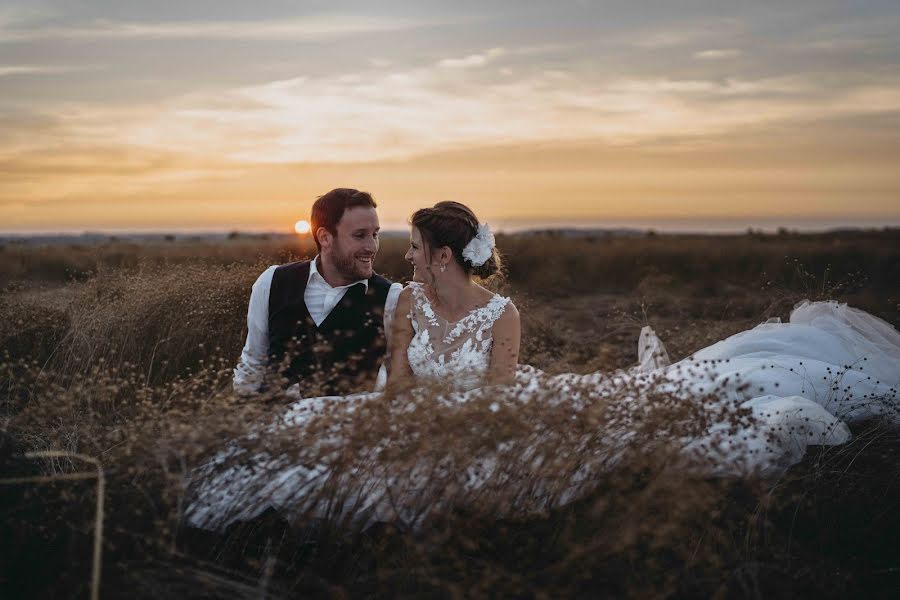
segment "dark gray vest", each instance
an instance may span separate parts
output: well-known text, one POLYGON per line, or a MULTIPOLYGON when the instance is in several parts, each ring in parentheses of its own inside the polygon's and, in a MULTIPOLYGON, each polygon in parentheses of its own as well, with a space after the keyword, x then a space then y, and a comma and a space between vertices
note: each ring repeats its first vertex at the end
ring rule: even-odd
POLYGON ((348 289, 343 298, 320 325, 316 326, 306 306, 304 295, 310 271, 310 261, 302 261, 280 266, 274 271, 269 298, 269 363, 283 388, 298 382, 303 397, 326 395, 342 395, 358 391, 371 391, 386 350, 386 342, 383 328, 384 306, 391 282, 375 273, 368 281, 368 293, 362 282, 348 289))

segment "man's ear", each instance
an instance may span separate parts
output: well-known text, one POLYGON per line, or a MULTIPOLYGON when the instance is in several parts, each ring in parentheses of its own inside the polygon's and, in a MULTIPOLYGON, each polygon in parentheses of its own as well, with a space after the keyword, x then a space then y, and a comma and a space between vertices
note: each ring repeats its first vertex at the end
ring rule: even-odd
POLYGON ((315 233, 316 239, 322 247, 330 247, 333 239, 332 233, 324 226, 318 228, 315 233))

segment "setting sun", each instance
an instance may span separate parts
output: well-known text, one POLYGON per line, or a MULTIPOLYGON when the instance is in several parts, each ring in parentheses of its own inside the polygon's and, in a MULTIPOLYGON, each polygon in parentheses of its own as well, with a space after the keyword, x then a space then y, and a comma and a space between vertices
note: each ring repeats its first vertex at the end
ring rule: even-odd
POLYGON ((305 220, 300 220, 295 223, 294 228, 297 234, 308 234, 311 229, 310 223, 305 220))

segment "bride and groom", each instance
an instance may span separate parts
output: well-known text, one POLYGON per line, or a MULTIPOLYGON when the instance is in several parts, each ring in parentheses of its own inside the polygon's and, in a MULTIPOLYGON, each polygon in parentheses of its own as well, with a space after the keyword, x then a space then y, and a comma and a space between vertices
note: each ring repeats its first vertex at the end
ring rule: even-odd
POLYGON ((339 395, 371 389, 401 389, 426 379, 443 379, 470 386, 485 383, 512 383, 516 371, 520 334, 519 315, 513 303, 476 284, 473 277, 486 279, 500 271, 500 260, 492 233, 466 205, 446 201, 414 212, 407 260, 413 267, 413 280, 406 288, 377 274, 372 266, 379 247, 380 226, 374 199, 369 193, 340 187, 320 197, 311 208, 311 226, 319 253, 316 259, 267 268, 253 285, 247 317, 248 336, 233 378, 235 392, 245 395, 288 387, 288 397, 339 395))
POLYGON ((330 498, 336 484, 350 495, 337 504, 341 514, 360 515, 368 522, 399 519, 415 524, 432 506, 419 506, 436 465, 397 469, 383 440, 349 445, 358 459, 352 468, 336 472, 331 461, 353 433, 333 424, 351 422, 354 411, 375 410, 390 434, 414 405, 441 411, 485 401, 491 410, 478 416, 490 428, 492 419, 507 419, 526 410, 570 411, 550 428, 538 422, 518 440, 486 444, 460 468, 438 463, 448 495, 480 497, 483 490, 503 491, 511 499, 502 510, 545 510, 577 498, 628 450, 650 453, 657 440, 674 444, 685 457, 713 475, 777 474, 801 459, 809 445, 840 445, 852 436, 846 423, 875 416, 900 424, 900 333, 887 322, 838 302, 804 302, 796 306, 787 324, 771 319, 670 365, 661 342, 648 327, 640 334, 638 367, 612 373, 547 375, 532 367, 517 365, 520 335, 519 315, 512 302, 477 285, 474 278, 494 275, 501 266, 490 231, 461 203, 445 202, 414 212, 407 260, 413 266, 413 280, 405 288, 374 273, 379 227, 374 199, 364 192, 340 188, 320 197, 312 209, 312 225, 320 255, 315 260, 268 268, 254 284, 248 316, 248 337, 233 382, 238 393, 284 390, 291 403, 268 429, 251 431, 248 440, 283 434, 294 456, 246 450, 233 441, 195 473, 185 519, 194 526, 219 529, 273 507, 286 515, 318 514, 323 494, 330 498), (579 452, 578 471, 546 474, 552 459, 534 453, 545 438, 558 441, 555 453, 579 452), (338 417, 323 428, 311 424, 331 410, 338 417), (578 419, 586 410, 601 415, 596 421, 578 419), (585 422, 597 423, 598 431, 576 429, 585 422), (667 418, 649 419, 661 405, 667 418), (440 388, 435 396, 422 390, 434 383, 440 388), (504 464, 514 451, 513 467, 504 464))

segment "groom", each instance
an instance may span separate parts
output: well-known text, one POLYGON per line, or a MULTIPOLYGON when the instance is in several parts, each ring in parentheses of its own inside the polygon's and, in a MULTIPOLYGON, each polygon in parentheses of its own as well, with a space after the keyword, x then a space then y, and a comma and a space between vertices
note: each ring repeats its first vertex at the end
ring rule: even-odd
POLYGON ((340 187, 318 198, 311 210, 311 224, 318 254, 313 260, 268 267, 253 285, 247 316, 248 334, 239 363, 234 370, 233 387, 238 394, 249 395, 267 390, 288 388, 302 397, 345 394, 361 390, 371 391, 376 381, 383 386, 385 375, 383 364, 387 348, 385 331, 389 331, 394 309, 402 286, 377 275, 372 267, 379 245, 379 222, 374 199, 369 193, 340 187))

